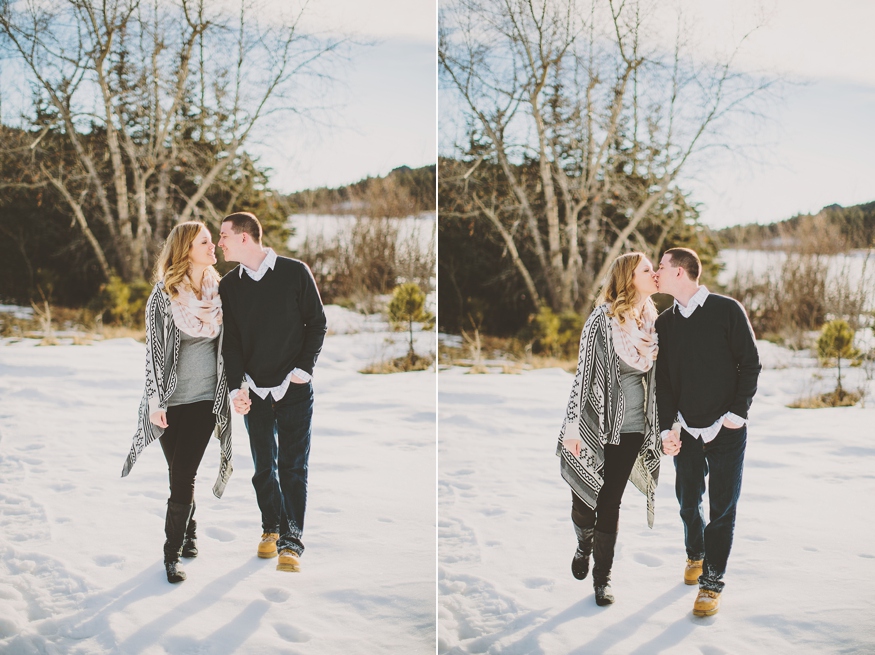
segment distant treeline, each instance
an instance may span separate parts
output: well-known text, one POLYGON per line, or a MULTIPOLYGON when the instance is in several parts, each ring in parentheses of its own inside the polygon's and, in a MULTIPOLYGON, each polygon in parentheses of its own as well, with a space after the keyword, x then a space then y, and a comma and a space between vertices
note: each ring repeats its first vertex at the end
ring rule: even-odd
MULTIPOLYGON (((104 218, 94 182, 79 170, 67 136, 59 127, 25 129, 0 124, 0 303, 26 305, 44 298, 59 306, 88 309, 108 321, 116 321, 120 301, 149 292, 153 262, 166 236, 197 191, 196 174, 215 159, 203 155, 200 159, 190 156, 179 165, 152 176, 145 186, 148 229, 143 237, 142 274, 119 274, 130 267, 133 258, 120 244, 119 229, 104 218), (114 273, 109 279, 101 268, 96 251, 104 252, 114 273), (71 171, 62 181, 57 178, 64 165, 71 171), (64 194, 69 187, 78 190, 74 198, 64 194), (71 206, 82 212, 80 221, 71 206)), ((323 199, 306 210, 319 213, 334 193, 351 200, 363 199, 373 206, 362 216, 399 207, 407 214, 434 207, 434 167, 412 170, 403 166, 384 178, 370 178, 341 189, 305 191, 292 195, 293 203, 271 188, 267 170, 244 150, 215 177, 189 218, 206 221, 216 238, 221 217, 235 210, 253 211, 263 223, 266 243, 284 255, 289 231, 286 218, 292 213, 305 210, 300 203, 306 197, 323 199)), ((108 201, 117 205, 105 133, 96 129, 76 135, 91 158, 99 164, 94 175, 109 190, 108 201)), ((180 140, 187 153, 219 149, 214 143, 188 136, 180 140)), ((218 270, 223 273, 233 267, 219 256, 218 270)), ((126 312, 139 321, 139 309, 126 312)), ((137 235, 139 222, 131 228, 137 235)))
POLYGON ((798 251, 815 249, 820 253, 827 254, 862 248, 869 248, 875 245, 875 201, 846 208, 836 204, 825 207, 817 214, 800 214, 786 220, 766 225, 751 224, 734 226, 720 230, 716 233, 722 247, 798 251))
POLYGON ((293 213, 332 214, 349 214, 379 217, 402 217, 436 210, 436 165, 413 169, 406 166, 397 167, 384 177, 369 177, 352 184, 335 188, 320 188, 296 192, 285 197, 293 213))

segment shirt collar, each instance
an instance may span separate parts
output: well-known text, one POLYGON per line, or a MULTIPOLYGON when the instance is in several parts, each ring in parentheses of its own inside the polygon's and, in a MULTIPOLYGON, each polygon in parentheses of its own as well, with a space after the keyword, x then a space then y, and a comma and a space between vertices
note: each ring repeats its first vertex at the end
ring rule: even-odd
POLYGON ((696 308, 702 306, 710 293, 708 289, 703 285, 698 288, 696 293, 689 300, 686 307, 682 306, 675 298, 674 305, 684 318, 688 318, 692 315, 696 308))
POLYGON ((244 271, 255 281, 260 280, 270 268, 271 271, 275 266, 278 257, 273 249, 268 247, 264 249, 266 256, 260 265, 258 269, 254 271, 248 267, 241 263, 239 274, 241 279, 244 271))

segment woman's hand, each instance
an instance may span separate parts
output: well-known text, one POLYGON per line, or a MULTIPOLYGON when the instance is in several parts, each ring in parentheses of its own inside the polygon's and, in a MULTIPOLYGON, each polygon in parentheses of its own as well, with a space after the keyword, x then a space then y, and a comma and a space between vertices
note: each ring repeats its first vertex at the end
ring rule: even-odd
POLYGON ((157 426, 166 429, 168 426, 166 415, 166 411, 162 409, 159 409, 154 412, 150 414, 149 418, 152 423, 157 426))
POLYGON ((569 451, 576 457, 579 458, 580 454, 581 447, 582 441, 579 439, 564 438, 563 441, 563 446, 569 451))
POLYGON ((232 402, 234 409, 238 414, 245 415, 250 411, 251 405, 251 400, 249 396, 248 385, 245 386, 241 386, 240 390, 234 395, 232 402))
POLYGON ((678 432, 675 429, 668 431, 662 439, 663 451, 666 455, 675 456, 679 453, 682 443, 678 432))

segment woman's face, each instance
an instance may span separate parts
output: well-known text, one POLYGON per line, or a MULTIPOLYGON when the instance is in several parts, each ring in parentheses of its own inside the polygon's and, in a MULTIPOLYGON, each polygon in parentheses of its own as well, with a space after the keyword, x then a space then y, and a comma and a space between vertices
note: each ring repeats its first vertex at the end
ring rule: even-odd
POLYGON ((650 261, 642 256, 641 260, 635 270, 633 278, 633 286, 643 298, 647 298, 653 294, 658 292, 657 276, 650 261))
POLYGON ((215 255, 215 247, 212 241, 211 234, 205 227, 201 231, 190 246, 189 258, 192 264, 203 266, 210 266, 216 263, 217 259, 215 255))

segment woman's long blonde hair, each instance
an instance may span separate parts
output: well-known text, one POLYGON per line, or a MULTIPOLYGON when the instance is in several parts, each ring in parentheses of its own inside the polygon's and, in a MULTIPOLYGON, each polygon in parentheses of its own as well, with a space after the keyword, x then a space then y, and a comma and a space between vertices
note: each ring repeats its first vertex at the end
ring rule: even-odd
MULTIPOLYGON (((163 281, 167 292, 171 299, 178 295, 180 286, 184 284, 191 287, 190 280, 186 281, 191 265, 189 256, 192 245, 199 234, 207 226, 203 223, 198 221, 187 221, 176 225, 171 231, 165 242, 156 264, 154 282, 163 281)), ((221 277, 213 266, 209 266, 205 271, 204 275, 210 275, 215 281, 221 277)))
POLYGON ((621 325, 632 318, 640 328, 645 321, 655 320, 657 313, 654 303, 650 297, 645 301, 643 311, 639 314, 637 307, 639 293, 635 288, 633 282, 635 270, 646 255, 640 252, 632 252, 618 256, 611 265, 604 284, 600 292, 595 305, 608 304, 607 315, 617 320, 621 325))

